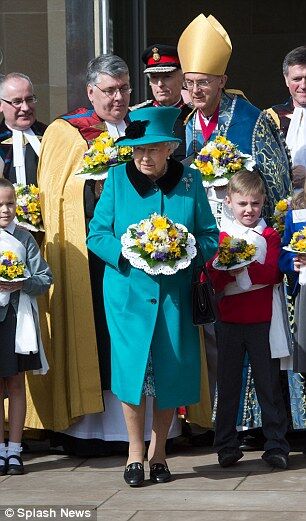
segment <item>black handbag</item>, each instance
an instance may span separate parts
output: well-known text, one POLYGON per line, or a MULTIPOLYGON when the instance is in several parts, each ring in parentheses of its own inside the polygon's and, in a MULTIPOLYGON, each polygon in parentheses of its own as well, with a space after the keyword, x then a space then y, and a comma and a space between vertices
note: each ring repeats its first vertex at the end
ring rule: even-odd
POLYGON ((192 289, 192 316, 193 324, 197 326, 216 322, 217 318, 217 308, 215 300, 215 293, 210 280, 205 264, 201 266, 194 266, 193 272, 192 289))

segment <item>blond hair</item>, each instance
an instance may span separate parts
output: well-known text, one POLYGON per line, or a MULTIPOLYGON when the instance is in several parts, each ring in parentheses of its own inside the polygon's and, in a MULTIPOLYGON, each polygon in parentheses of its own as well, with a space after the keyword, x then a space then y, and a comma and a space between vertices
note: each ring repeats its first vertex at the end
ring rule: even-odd
POLYGON ((259 194, 265 196, 266 194, 265 185, 263 180, 260 175, 257 171, 250 171, 246 169, 242 169, 231 177, 227 186, 227 194, 229 197, 234 193, 238 193, 244 195, 259 194))

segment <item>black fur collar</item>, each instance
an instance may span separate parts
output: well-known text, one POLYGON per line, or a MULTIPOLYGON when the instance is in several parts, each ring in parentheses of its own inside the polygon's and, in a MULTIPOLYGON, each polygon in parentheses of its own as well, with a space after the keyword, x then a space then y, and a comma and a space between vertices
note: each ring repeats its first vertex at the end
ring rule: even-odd
POLYGON ((176 186, 182 178, 184 168, 182 164, 171 157, 168 161, 168 167, 166 173, 160 178, 155 182, 154 182, 147 176, 138 170, 135 165, 134 161, 131 161, 126 164, 126 169, 127 175, 130 181, 138 193, 142 196, 149 192, 152 188, 157 187, 165 194, 170 193, 176 186))

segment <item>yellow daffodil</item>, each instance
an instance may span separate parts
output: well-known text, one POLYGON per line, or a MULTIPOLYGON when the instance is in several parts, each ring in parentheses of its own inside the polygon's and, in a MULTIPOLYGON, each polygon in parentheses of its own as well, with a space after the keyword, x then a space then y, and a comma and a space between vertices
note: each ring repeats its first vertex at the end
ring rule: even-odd
POLYGON ((167 220, 166 218, 161 216, 158 216, 152 220, 152 223, 155 228, 163 230, 169 228, 169 223, 168 225, 167 220))
POLYGON ((222 151, 221 151, 216 148, 215 149, 211 151, 211 156, 216 159, 219 159, 222 155, 222 151))
POLYGON ((281 212, 286 211, 288 207, 288 204, 286 200, 280 200, 276 205, 275 209, 281 212))
POLYGON ((155 249, 152 243, 148 242, 145 246, 145 248, 144 248, 147 253, 152 253, 154 250, 155 249))

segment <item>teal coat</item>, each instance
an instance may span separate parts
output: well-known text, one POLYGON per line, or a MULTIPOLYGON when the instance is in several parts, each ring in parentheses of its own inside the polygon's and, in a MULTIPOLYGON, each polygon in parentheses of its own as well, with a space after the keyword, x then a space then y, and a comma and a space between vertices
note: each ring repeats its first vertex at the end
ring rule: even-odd
POLYGON ((195 403, 200 400, 200 361, 198 328, 192 325, 191 306, 191 288, 192 266, 171 276, 165 275, 152 276, 132 266, 122 258, 120 240, 129 225, 136 223, 155 212, 166 215, 175 222, 184 224, 199 243, 205 260, 211 258, 217 249, 218 231, 198 171, 185 167, 171 159, 167 173, 155 184, 137 170, 133 162, 115 168, 111 168, 91 223, 88 239, 88 248, 106 262, 104 281, 104 295, 106 316, 111 338, 112 391, 122 401, 136 405, 140 404, 144 379, 149 352, 151 348, 157 404, 162 409, 195 403))

